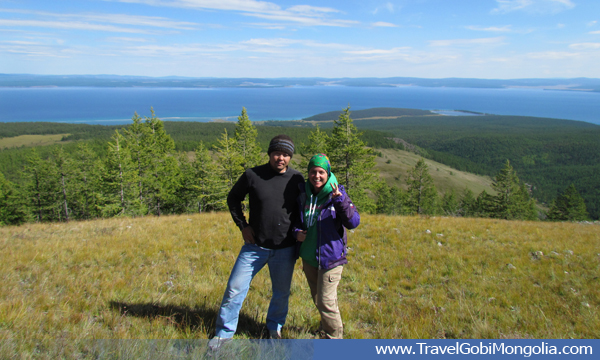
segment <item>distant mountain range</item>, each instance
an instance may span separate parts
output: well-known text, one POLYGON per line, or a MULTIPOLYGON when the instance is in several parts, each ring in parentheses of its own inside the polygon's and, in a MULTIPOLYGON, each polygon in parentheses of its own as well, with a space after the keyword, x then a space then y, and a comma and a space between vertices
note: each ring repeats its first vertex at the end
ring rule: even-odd
POLYGON ((366 87, 387 87, 410 86, 435 87, 488 88, 535 88, 549 90, 582 91, 600 92, 600 79, 592 78, 574 78, 520 79, 481 79, 459 78, 430 79, 406 77, 374 78, 211 78, 207 77, 203 78, 183 77, 178 76, 158 77, 107 75, 43 75, 21 74, 0 74, 0 87, 172 87, 195 88, 221 88, 225 87, 248 88, 280 87, 295 86, 343 86, 366 87))

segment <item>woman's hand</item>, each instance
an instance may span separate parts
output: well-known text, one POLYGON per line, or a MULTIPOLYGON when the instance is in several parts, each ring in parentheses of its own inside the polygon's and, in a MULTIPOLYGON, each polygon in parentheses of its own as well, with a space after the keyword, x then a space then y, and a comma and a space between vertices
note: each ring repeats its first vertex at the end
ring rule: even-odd
POLYGON ((301 230, 296 233, 296 238, 298 242, 302 242, 306 239, 306 235, 307 231, 305 230, 301 230))
POLYGON ((342 194, 339 189, 339 184, 333 184, 332 182, 331 186, 332 190, 332 198, 335 198, 341 196, 342 194))

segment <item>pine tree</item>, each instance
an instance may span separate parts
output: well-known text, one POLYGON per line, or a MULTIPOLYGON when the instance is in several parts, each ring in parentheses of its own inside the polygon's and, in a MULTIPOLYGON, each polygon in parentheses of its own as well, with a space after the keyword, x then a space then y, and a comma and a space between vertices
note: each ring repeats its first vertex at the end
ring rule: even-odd
POLYGON ((240 166, 244 169, 251 168, 260 164, 261 160, 261 152, 260 147, 257 142, 257 130, 256 128, 249 119, 245 108, 242 108, 242 112, 238 119, 235 129, 234 138, 237 150, 241 158, 241 162, 240 166))
POLYGON ((145 156, 145 171, 142 177, 142 185, 144 189, 144 195, 145 203, 149 210, 159 216, 166 212, 169 212, 174 207, 177 200, 175 195, 181 182, 181 174, 176 160, 173 156, 173 152, 175 147, 173 139, 166 133, 163 122, 155 116, 153 109, 151 109, 151 117, 146 117, 144 123, 146 128, 142 151, 145 156))
POLYGON ((357 205, 361 209, 366 212, 374 212, 376 208, 375 203, 368 195, 368 190, 375 186, 375 182, 379 176, 375 168, 375 156, 372 149, 366 147, 364 143, 359 137, 363 134, 358 131, 350 116, 349 106, 340 115, 338 119, 334 121, 334 125, 332 135, 326 139, 328 154, 331 163, 332 171, 336 176, 340 184, 345 186, 349 195, 357 205))
POLYGON ((5 179, 4 175, 0 171, 0 226, 13 225, 18 225, 27 221, 26 205, 21 195, 12 183, 5 179))
POLYGON ((558 196, 552 204, 548 213, 548 219, 555 221, 583 221, 589 219, 589 215, 583 198, 581 197, 574 184, 571 184, 563 193, 558 196))
POLYGON ((177 206, 175 195, 180 185, 180 173, 176 159, 172 156, 175 147, 173 139, 166 133, 163 122, 158 118, 151 107, 151 117, 145 117, 143 121, 136 113, 132 119, 133 123, 125 131, 125 147, 129 150, 133 162, 137 170, 139 201, 149 211, 158 215, 170 211, 177 206))
POLYGON ((445 214, 451 216, 458 216, 460 212, 460 203, 453 188, 445 193, 442 199, 442 209, 445 214))
POLYGON ((146 176, 147 168, 151 160, 149 152, 148 154, 149 144, 149 129, 143 122, 142 118, 135 112, 131 122, 134 122, 124 130, 124 136, 119 145, 120 148, 127 148, 130 152, 132 161, 136 168, 138 185, 137 186, 139 203, 144 205, 144 195, 145 189, 143 184, 143 180, 146 176))
POLYGON ((56 168, 51 161, 42 160, 34 147, 27 158, 27 163, 24 170, 26 179, 25 190, 25 195, 32 211, 37 222, 47 221, 51 221, 60 219, 60 211, 61 201, 59 196, 60 190, 56 168))
POLYGON ((408 202, 408 194, 404 191, 396 186, 389 186, 381 179, 375 187, 375 193, 377 194, 376 213, 380 214, 397 215, 401 215, 410 213, 409 209, 405 206, 408 202))
POLYGON ((70 182, 72 173, 72 163, 70 158, 66 155, 62 146, 60 146, 54 150, 52 154, 55 167, 57 171, 58 180, 60 187, 61 209, 62 216, 64 216, 64 220, 68 222, 70 213, 68 194, 67 188, 71 186, 70 182))
POLYGON ((209 152, 201 142, 196 149, 194 154, 195 159, 186 163, 183 168, 184 176, 184 187, 191 205, 196 212, 214 211, 227 210, 226 199, 229 189, 226 182, 221 178, 221 174, 217 165, 213 160, 209 152))
POLYGON ((140 200, 139 193, 139 168, 132 159, 130 149, 124 146, 126 142, 124 137, 117 129, 108 145, 108 149, 102 173, 103 194, 102 203, 102 215, 108 217, 123 215, 142 215, 146 213, 147 209, 140 200))
POLYGON ((306 172, 310 158, 316 154, 321 153, 328 154, 328 149, 327 145, 329 140, 329 137, 326 132, 320 129, 318 124, 315 129, 308 135, 309 143, 301 145, 299 151, 302 158, 299 165, 301 170, 306 172))
POLYGON ((478 195, 478 196, 475 202, 474 210, 473 215, 477 217, 493 217, 495 209, 495 198, 484 190, 478 195))
POLYGON ((226 200, 230 189, 219 175, 218 168, 208 150, 200 144, 195 153, 196 159, 195 166, 198 178, 199 202, 199 209, 206 211, 220 211, 227 210, 226 200))
POLYGON ((199 210, 198 208, 196 190, 194 187, 196 180, 196 174, 193 165, 194 161, 186 152, 180 152, 177 157, 178 165, 181 172, 181 184, 176 195, 178 200, 177 205, 176 212, 181 213, 181 212, 192 213, 199 210))
POLYGON ((228 188, 232 187, 244 171, 242 164, 243 160, 238 150, 235 139, 229 137, 226 128, 221 138, 214 147, 217 154, 219 170, 226 183, 228 188))
POLYGON ((412 213, 421 214, 435 214, 437 210, 438 195, 432 178, 428 171, 428 167, 423 158, 422 157, 411 171, 410 169, 407 179, 409 202, 409 206, 412 213))
POLYGON ((459 204, 460 209, 459 211, 459 215, 465 217, 470 217, 475 215, 476 211, 476 199, 473 193, 470 189, 465 188, 465 190, 459 204))
POLYGON ((515 171, 507 160, 504 166, 496 176, 492 185, 493 189, 497 192, 494 203, 493 217, 504 219, 523 219, 532 220, 537 217, 534 201, 530 196, 525 184, 521 183, 515 171))
POLYGON ((100 170, 103 164, 96 156, 87 143, 79 143, 77 152, 74 155, 73 161, 78 165, 72 168, 71 194, 71 208, 76 218, 81 219, 90 219, 100 216, 101 198, 101 174, 100 170))

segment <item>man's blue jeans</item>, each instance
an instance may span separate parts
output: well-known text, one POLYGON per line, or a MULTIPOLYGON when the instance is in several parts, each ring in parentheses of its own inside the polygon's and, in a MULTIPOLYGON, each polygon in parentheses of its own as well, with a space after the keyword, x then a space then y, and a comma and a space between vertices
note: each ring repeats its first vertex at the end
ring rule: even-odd
POLYGON ((262 248, 256 245, 246 243, 242 247, 232 270, 224 295, 216 322, 216 336, 223 338, 232 338, 236 330, 241 308, 253 278, 264 266, 268 264, 272 285, 272 296, 266 318, 268 331, 280 331, 285 322, 288 311, 288 302, 292 277, 295 264, 295 246, 274 250, 262 248))

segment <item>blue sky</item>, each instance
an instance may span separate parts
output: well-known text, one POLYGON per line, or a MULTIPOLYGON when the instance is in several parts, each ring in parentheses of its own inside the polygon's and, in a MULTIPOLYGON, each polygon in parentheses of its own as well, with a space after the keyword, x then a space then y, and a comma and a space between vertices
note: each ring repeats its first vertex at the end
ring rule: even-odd
POLYGON ((347 0, 343 1, 283 0, 264 1, 240 0, 0 0, 0 73, 65 74, 115 74, 122 75, 220 77, 387 77, 400 76, 434 78, 450 77, 497 78, 600 77, 600 0, 347 0))

